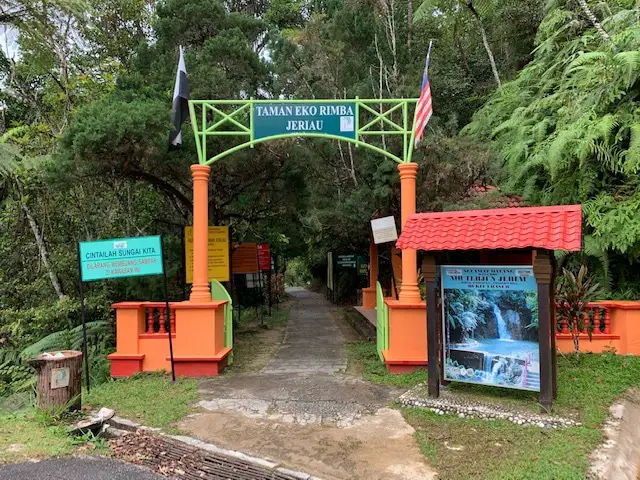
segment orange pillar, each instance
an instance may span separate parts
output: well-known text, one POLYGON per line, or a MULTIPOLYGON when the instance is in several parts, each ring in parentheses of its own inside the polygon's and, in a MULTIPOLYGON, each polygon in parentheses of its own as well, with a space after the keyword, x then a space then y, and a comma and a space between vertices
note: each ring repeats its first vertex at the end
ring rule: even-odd
POLYGON ((211 302, 212 300, 208 280, 208 183, 210 171, 210 167, 205 165, 192 165, 191 167, 193 182, 193 203, 194 207, 193 214, 193 282, 190 297, 190 302, 211 302))
MULTIPOLYGON (((402 304, 419 303, 421 300, 417 282, 417 251, 405 249, 402 252, 402 282, 399 294, 399 302, 402 304)), ((415 213, 416 209, 416 182, 418 166, 416 163, 404 163, 398 165, 401 183, 401 227, 403 228, 410 215, 415 213)))

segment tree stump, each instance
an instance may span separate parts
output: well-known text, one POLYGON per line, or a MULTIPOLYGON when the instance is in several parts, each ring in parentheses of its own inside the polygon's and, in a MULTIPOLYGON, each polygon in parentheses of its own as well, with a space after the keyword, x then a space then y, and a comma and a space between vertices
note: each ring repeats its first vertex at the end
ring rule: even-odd
POLYGON ((79 410, 81 406, 81 394, 82 362, 83 352, 68 350, 58 352, 46 352, 30 360, 29 364, 36 369, 38 377, 37 381, 36 398, 38 408, 48 410, 66 409, 71 410, 79 410))

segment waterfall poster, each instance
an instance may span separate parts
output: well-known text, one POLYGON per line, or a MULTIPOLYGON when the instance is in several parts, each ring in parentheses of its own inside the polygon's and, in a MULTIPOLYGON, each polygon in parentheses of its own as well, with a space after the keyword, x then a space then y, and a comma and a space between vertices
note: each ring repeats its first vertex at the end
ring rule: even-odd
POLYGON ((445 369, 444 376, 445 380, 483 384, 540 392, 537 295, 537 288, 532 266, 441 266, 442 289, 443 327, 445 369))

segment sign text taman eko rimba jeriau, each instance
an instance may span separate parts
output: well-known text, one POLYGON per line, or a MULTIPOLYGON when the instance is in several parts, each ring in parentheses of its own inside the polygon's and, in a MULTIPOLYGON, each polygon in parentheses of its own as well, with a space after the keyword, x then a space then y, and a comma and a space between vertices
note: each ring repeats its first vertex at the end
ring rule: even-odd
POLYGON ((319 134, 330 135, 352 139, 356 139, 356 107, 354 103, 259 103, 253 104, 253 136, 255 140, 279 135, 296 134, 319 134))

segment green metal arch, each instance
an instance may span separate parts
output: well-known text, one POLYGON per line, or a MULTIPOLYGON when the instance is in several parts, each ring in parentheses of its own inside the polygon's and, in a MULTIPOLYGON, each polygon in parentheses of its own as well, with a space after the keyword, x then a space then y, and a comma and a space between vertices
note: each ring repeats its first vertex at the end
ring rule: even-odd
POLYGON ((416 104, 418 99, 361 99, 357 97, 353 99, 331 99, 257 100, 252 98, 248 100, 189 100, 189 110, 200 164, 209 165, 233 153, 248 147, 252 148, 257 144, 279 139, 296 138, 324 138, 352 143, 357 147, 363 147, 380 154, 399 164, 411 162, 414 148, 416 108, 414 108, 413 123, 409 122, 409 107, 416 104), (299 132, 254 138, 254 105, 267 104, 297 104, 306 103, 310 104, 327 103, 332 104, 353 103, 355 107, 355 139, 326 133, 311 133, 299 132), (232 136, 243 137, 248 140, 209 158, 207 154, 207 140, 208 136, 232 136), (379 136, 401 135, 403 144, 401 157, 369 142, 364 139, 373 136, 379 136), (390 115, 395 112, 401 116, 400 120, 394 120, 390 115), (213 114, 214 122, 209 125, 207 113, 213 114), (248 110, 248 124, 244 118, 238 118, 240 114, 246 115, 248 110), (361 113, 365 121, 360 124, 361 113), (201 108, 201 112, 196 113, 196 107, 201 108), (233 111, 227 111, 230 106, 233 111))
POLYGON ((379 147, 353 139, 332 135, 324 134, 302 133, 293 133, 266 137, 246 142, 233 147, 210 158, 205 163, 205 165, 210 165, 223 158, 231 154, 246 148, 251 148, 256 144, 281 139, 307 137, 333 139, 341 141, 346 141, 360 147, 364 147, 383 155, 398 163, 404 163, 403 159, 379 147))

